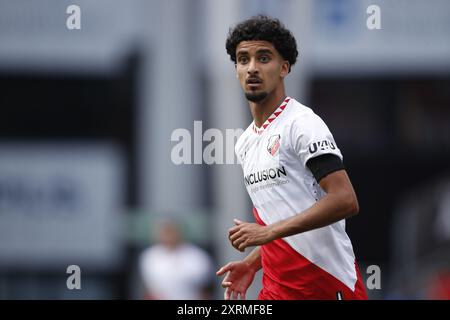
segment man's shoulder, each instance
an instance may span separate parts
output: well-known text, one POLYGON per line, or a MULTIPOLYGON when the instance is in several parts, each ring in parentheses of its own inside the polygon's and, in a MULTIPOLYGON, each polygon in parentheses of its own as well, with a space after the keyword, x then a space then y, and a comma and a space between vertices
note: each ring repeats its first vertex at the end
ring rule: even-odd
POLYGON ((156 244, 146 248, 142 251, 141 250, 140 258, 141 262, 147 263, 155 260, 160 256, 161 256, 163 252, 163 247, 158 244, 156 244))
POLYGON ((286 117, 285 118, 286 123, 284 124, 289 124, 294 127, 300 128, 308 128, 318 123, 323 121, 314 111, 313 109, 301 103, 294 99, 291 99, 286 117))
POLYGON ((201 247, 197 245, 195 245, 191 243, 184 243, 184 244, 180 246, 180 250, 184 255, 195 259, 198 263, 203 262, 207 262, 211 259, 207 251, 201 247))
POLYGON ((288 118, 293 121, 299 121, 306 120, 309 118, 317 116, 314 112, 313 109, 300 102, 295 99, 291 98, 288 110, 289 116, 288 118))

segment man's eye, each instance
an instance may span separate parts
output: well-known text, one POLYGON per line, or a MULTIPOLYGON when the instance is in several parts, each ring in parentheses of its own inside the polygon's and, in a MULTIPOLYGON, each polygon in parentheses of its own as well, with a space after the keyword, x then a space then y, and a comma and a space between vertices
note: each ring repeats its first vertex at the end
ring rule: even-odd
POLYGON ((265 63, 270 61, 268 60, 270 60, 268 56, 262 56, 259 58, 260 62, 265 63))
POLYGON ((244 64, 248 62, 248 61, 247 57, 241 57, 238 59, 239 63, 244 64))

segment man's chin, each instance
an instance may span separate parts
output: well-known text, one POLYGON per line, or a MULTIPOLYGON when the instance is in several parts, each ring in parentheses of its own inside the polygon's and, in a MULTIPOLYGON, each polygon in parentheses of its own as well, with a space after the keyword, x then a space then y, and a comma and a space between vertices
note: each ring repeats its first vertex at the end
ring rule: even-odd
POLYGON ((251 102, 260 102, 264 100, 267 96, 268 95, 267 92, 254 93, 248 92, 246 94, 245 92, 246 99, 251 102))

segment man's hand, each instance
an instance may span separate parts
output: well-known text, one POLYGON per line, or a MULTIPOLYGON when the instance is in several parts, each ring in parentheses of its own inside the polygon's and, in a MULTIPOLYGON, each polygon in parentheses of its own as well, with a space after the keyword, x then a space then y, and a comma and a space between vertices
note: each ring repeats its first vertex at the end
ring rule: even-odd
POLYGON ((250 265, 244 262, 240 261, 234 261, 236 262, 231 262, 219 269, 216 273, 217 277, 228 272, 222 283, 222 287, 225 288, 224 297, 225 300, 229 300, 231 299, 236 300, 240 297, 241 300, 245 300, 246 296, 246 292, 248 288, 251 284, 254 278, 256 271, 255 269, 250 267, 250 265))
POLYGON ((229 239, 233 247, 242 252, 244 251, 246 247, 266 244, 274 239, 271 230, 270 226, 262 226, 255 223, 246 223, 236 219, 234 219, 235 226, 229 229, 229 239))

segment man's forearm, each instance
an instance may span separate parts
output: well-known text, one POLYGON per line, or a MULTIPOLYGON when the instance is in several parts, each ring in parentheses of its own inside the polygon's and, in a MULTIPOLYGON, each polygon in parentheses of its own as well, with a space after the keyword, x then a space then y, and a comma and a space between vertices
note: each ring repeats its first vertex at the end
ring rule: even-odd
POLYGON ((262 268, 261 260, 260 247, 261 246, 258 246, 242 261, 248 264, 251 268, 255 270, 255 272, 256 272, 262 268))
MULTIPOLYGON (((244 251, 246 247, 250 246, 266 244, 274 240, 320 228, 329 225, 358 213, 359 207, 357 199, 351 184, 345 170, 342 170, 332 173, 321 179, 320 185, 326 194, 323 198, 313 204, 310 208, 287 219, 265 226, 254 223, 245 223, 235 219, 235 226, 229 230, 229 238, 233 246, 240 251, 244 251)), ((252 261, 253 252, 249 256, 249 261, 252 261)))
POLYGON ((269 226, 272 239, 278 239, 300 233, 323 227, 344 219, 354 214, 354 213, 347 203, 341 201, 339 195, 331 194, 327 194, 326 196, 317 202, 311 207, 303 212, 298 214, 295 216, 278 222, 269 226))

